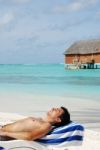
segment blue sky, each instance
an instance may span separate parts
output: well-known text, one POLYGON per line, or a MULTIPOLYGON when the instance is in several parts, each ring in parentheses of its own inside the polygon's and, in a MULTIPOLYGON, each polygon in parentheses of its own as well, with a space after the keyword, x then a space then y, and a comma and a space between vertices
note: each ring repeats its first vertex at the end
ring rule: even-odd
POLYGON ((64 56, 63 54, 66 48, 67 48, 74 42, 78 40, 92 39, 96 39, 100 38, 100 0, 0 0, 0 63, 22 63, 26 64, 33 63, 64 63, 64 56))

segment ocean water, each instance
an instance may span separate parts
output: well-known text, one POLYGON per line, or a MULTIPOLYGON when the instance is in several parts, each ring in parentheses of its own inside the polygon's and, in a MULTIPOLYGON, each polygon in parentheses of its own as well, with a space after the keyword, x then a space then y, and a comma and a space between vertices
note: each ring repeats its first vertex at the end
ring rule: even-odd
POLYGON ((46 95, 58 96, 69 97, 81 97, 96 100, 100 102, 100 69, 82 70, 65 70, 64 65, 65 64, 40 64, 26 65, 21 64, 17 65, 0 65, 0 92, 14 92, 29 93, 39 95, 41 94, 46 95))

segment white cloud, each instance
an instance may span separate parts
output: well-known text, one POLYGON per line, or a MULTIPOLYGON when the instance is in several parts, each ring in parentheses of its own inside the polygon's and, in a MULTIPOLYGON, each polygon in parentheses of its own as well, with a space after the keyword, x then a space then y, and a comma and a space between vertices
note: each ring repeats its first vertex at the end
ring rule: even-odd
POLYGON ((98 1, 99 0, 87 0, 89 1, 85 0, 72 0, 71 3, 64 5, 59 5, 55 7, 54 11, 57 12, 74 12, 82 10, 87 8, 91 6, 91 5, 95 5, 98 1))
POLYGON ((7 13, 1 16, 0 17, 0 28, 4 28, 3 27, 9 24, 13 21, 15 17, 14 13, 7 13))
POLYGON ((77 11, 81 9, 83 8, 81 7, 83 7, 81 3, 77 2, 73 2, 75 3, 72 3, 68 5, 64 5, 56 6, 55 11, 56 12, 68 12, 77 11))

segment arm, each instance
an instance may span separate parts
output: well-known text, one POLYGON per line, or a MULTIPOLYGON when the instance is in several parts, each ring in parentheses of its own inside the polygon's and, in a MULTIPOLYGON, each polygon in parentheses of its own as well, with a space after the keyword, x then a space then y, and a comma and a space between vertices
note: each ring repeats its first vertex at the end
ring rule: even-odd
POLYGON ((44 136, 50 131, 51 127, 45 125, 45 126, 38 129, 33 130, 35 131, 21 132, 11 132, 1 131, 0 134, 2 136, 6 136, 18 139, 27 140, 35 140, 40 138, 44 136))
POLYGON ((0 136, 5 136, 17 139, 26 140, 30 140, 30 132, 10 132, 4 131, 0 131, 0 136))

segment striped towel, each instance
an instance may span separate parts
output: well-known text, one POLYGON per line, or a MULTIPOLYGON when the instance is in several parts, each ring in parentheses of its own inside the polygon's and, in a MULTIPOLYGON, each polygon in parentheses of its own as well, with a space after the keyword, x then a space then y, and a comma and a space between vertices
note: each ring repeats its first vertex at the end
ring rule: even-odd
POLYGON ((51 145, 57 147, 72 146, 77 146, 82 144, 84 132, 84 128, 81 124, 73 122, 72 122, 67 125, 60 127, 55 128, 49 133, 44 137, 38 140, 38 142, 39 142, 44 145, 51 145))

